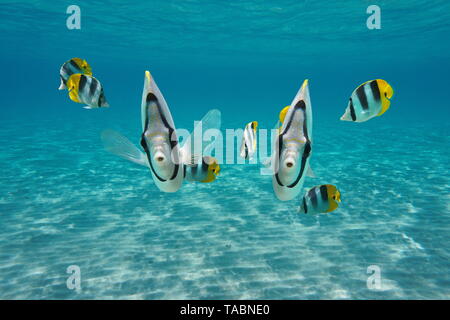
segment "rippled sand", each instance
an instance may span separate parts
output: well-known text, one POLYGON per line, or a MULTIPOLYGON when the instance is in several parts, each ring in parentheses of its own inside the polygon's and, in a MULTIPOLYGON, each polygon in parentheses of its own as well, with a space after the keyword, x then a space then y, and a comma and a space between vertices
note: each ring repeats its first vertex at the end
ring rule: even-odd
POLYGON ((336 184, 342 192, 342 206, 330 215, 312 216, 297 214, 298 201, 279 202, 272 193, 270 177, 260 175, 257 165, 223 165, 219 180, 212 184, 185 184, 177 194, 160 193, 153 184, 148 170, 115 157, 102 150, 99 134, 102 129, 89 122, 82 131, 74 125, 61 123, 21 126, 7 121, 0 129, 3 150, 0 154, 1 185, 0 194, 0 298, 5 299, 328 299, 381 299, 450 298, 449 208, 449 127, 415 127, 409 128, 343 125, 324 126, 316 128, 312 163, 317 179, 306 179, 305 188, 324 183, 336 184), (66 288, 66 267, 77 264, 81 269, 81 291, 75 292, 66 288), (366 283, 370 264, 381 267, 381 290, 368 290, 366 283))

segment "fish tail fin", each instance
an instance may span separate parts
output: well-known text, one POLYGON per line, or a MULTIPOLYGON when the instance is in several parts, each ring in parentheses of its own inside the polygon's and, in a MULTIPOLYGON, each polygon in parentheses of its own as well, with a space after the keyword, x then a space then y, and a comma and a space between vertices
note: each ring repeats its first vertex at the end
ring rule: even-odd
POLYGON ((101 132, 101 138, 105 149, 109 152, 125 159, 143 166, 148 166, 148 162, 146 157, 144 153, 137 147, 125 137, 120 133, 113 130, 108 129, 101 132))
POLYGON ((298 209, 298 213, 308 214, 308 210, 306 202, 306 194, 300 198, 300 205, 298 209))
POLYGON ((352 121, 350 114, 347 110, 344 114, 344 115, 341 116, 340 120, 347 121, 352 121))

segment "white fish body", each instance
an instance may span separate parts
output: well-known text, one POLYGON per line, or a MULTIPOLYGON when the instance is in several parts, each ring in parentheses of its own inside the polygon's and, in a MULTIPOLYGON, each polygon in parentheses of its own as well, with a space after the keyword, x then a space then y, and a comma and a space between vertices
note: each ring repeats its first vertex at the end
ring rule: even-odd
POLYGON ((141 107, 142 128, 143 132, 141 140, 141 144, 146 154, 152 176, 155 183, 160 190, 166 192, 175 192, 181 187, 183 180, 183 166, 180 160, 178 140, 174 123, 169 109, 165 100, 155 82, 147 70, 145 76, 141 107))
POLYGON ((275 142, 273 156, 271 160, 272 166, 274 171, 272 179, 273 188, 277 198, 283 201, 291 200, 300 193, 306 176, 310 170, 309 163, 312 147, 312 112, 308 84, 308 80, 305 80, 302 86, 293 100, 287 112, 278 136, 275 142))

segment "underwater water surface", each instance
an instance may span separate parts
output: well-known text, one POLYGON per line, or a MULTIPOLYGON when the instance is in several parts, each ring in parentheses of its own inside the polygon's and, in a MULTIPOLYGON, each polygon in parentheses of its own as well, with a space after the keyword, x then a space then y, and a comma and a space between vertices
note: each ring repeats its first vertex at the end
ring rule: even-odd
POLYGON ((250 0, 225 3, 218 1, 149 1, 126 5, 116 1, 98 3, 78 2, 81 12, 81 30, 68 30, 66 25, 68 1, 52 4, 43 1, 1 2, 0 7, 1 65, 0 168, 0 299, 450 299, 450 140, 448 75, 450 71, 450 4, 446 1, 380 1, 382 29, 370 31, 366 25, 368 0, 329 4, 309 1, 280 1, 272 3, 250 0), (189 129, 212 107, 222 111, 222 130, 242 128, 250 121, 258 120, 260 128, 272 128, 280 110, 291 102, 304 79, 309 79, 314 123, 312 165, 316 178, 307 177, 304 188, 326 183, 337 185, 343 201, 335 212, 317 216, 299 214, 300 197, 283 203, 275 197, 270 176, 260 175, 260 165, 222 164, 219 178, 211 184, 187 183, 176 193, 161 193, 153 183, 149 170, 105 152, 99 135, 106 129, 118 130, 138 145, 141 133, 140 104, 145 70, 150 70, 170 107, 176 127, 189 129), (74 56, 86 59, 103 85, 110 109, 86 110, 68 99, 67 92, 58 91, 60 65, 74 56), (362 124, 339 121, 353 90, 362 82, 379 78, 387 80, 395 90, 389 111, 362 124), (81 271, 81 290, 69 290, 67 266, 78 265, 81 271), (370 289, 367 284, 369 266, 378 266, 381 273, 381 288, 370 289))

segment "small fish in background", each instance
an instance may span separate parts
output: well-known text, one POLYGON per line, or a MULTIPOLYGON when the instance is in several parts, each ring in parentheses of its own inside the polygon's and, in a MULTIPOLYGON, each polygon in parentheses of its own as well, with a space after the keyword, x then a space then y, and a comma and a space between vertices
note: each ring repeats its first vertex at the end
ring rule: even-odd
POLYGON ((60 78, 61 82, 59 88, 57 89, 62 90, 63 90, 67 88, 67 82, 71 75, 76 74, 84 74, 92 76, 92 70, 90 66, 87 61, 79 58, 72 58, 64 63, 60 69, 60 78))
POLYGON ((257 137, 256 133, 257 131, 258 123, 257 121, 253 121, 249 123, 248 123, 245 128, 240 149, 240 157, 246 159, 253 159, 254 154, 256 153, 257 147, 257 137))
POLYGON ((380 116, 388 110, 390 105, 390 100, 394 93, 393 88, 385 80, 379 79, 368 81, 355 88, 349 100, 349 103, 344 114, 340 119, 345 121, 364 122, 376 116, 380 116))
POLYGON ((185 171, 184 175, 186 180, 192 182, 196 181, 198 182, 207 183, 215 181, 215 180, 219 174, 220 170, 220 166, 216 158, 209 156, 203 156, 200 161, 193 156, 191 163, 185 165, 185 171))
POLYGON ((104 107, 109 107, 109 104, 107 103, 101 83, 95 78, 91 76, 82 74, 72 74, 69 78, 66 84, 69 92, 69 96, 71 100, 78 103, 83 103, 87 105, 83 108, 90 109, 104 107))
POLYGON ((328 213, 334 211, 338 206, 338 202, 341 202, 340 193, 336 186, 327 184, 324 185, 316 186, 312 188, 306 193, 302 199, 299 211, 300 213, 311 214, 328 213))

